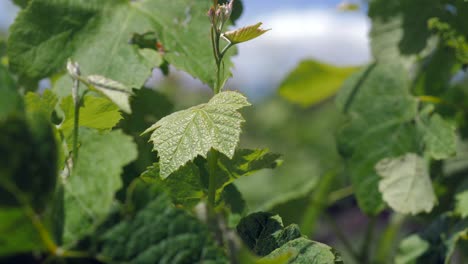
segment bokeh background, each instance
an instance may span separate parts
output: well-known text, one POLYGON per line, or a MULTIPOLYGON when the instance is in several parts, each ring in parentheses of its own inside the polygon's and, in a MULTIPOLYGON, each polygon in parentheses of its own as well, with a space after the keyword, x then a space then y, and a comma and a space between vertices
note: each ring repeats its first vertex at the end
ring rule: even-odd
MULTIPOLYGON (((341 10, 344 0, 293 0, 283 1, 261 0, 243 0, 244 10, 242 16, 237 22, 238 26, 254 24, 259 21, 264 22, 264 27, 273 29, 261 37, 239 46, 237 55, 234 59, 233 77, 227 85, 229 89, 239 90, 246 94, 254 105, 245 111, 246 124, 240 145, 251 148, 268 148, 283 155, 283 165, 274 170, 262 171, 253 177, 242 178, 236 184, 244 196, 250 211, 267 210, 280 213, 285 223, 301 223, 305 212, 314 214, 318 221, 311 235, 313 239, 331 244, 340 249, 341 245, 333 231, 335 225, 341 226, 345 233, 356 243, 362 240, 369 220, 360 212, 352 198, 346 175, 342 175, 328 188, 331 192, 326 201, 331 203, 339 200, 323 214, 319 209, 328 206, 311 204, 321 179, 335 173, 342 173, 341 163, 335 144, 335 133, 342 117, 336 108, 332 98, 310 107, 305 108, 286 101, 278 93, 278 88, 285 77, 303 60, 311 59, 338 66, 364 66, 371 60, 368 33, 371 25, 367 17, 365 1, 347 1, 347 3, 357 4, 360 8, 351 12, 341 10), (329 217, 337 220, 330 226, 329 217)), ((176 109, 181 109, 207 100, 211 93, 209 88, 186 74, 173 69, 168 77, 164 77, 158 68, 147 85, 168 95, 176 104, 176 109)), ((19 9, 7 0, 0 0, 0 37, 7 37, 8 27, 13 21, 19 9)), ((41 85, 45 88, 49 85, 46 79, 41 85)), ((383 219, 378 225, 385 225, 388 219, 383 219)))

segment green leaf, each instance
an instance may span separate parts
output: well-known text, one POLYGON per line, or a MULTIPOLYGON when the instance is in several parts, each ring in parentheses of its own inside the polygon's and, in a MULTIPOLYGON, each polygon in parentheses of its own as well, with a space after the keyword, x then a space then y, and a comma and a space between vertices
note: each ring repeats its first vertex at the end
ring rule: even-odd
MULTIPOLYGON (((210 40, 206 32, 209 23, 206 17, 206 12, 211 4, 207 1, 178 0, 169 2, 162 0, 131 1, 125 0, 95 0, 85 1, 63 0, 58 1, 34 0, 20 13, 10 31, 8 56, 13 70, 22 75, 36 79, 47 77, 63 69, 68 58, 78 62, 84 76, 95 74, 104 76, 132 88, 140 88, 151 74, 151 68, 159 66, 160 60, 156 60, 154 52, 151 58, 146 57, 146 50, 142 53, 136 46, 129 44, 132 34, 137 33, 155 32, 167 52, 164 57, 168 62, 210 85, 214 85, 216 66, 213 59, 210 40)), ((227 59, 224 80, 230 75, 231 63, 227 59)))
POLYGON ((129 99, 132 94, 132 90, 124 85, 120 83, 99 75, 91 75, 86 78, 87 82, 100 92, 110 99, 113 102, 121 109, 125 112, 130 114, 131 112, 130 104, 129 99))
POLYGON ((260 21, 259 23, 234 30, 223 33, 222 36, 223 37, 229 42, 233 44, 236 44, 249 41, 258 37, 270 30, 265 30, 261 28, 260 28, 262 24, 260 21))
POLYGON ((439 160, 446 159, 455 155, 456 153, 456 141, 455 126, 452 124, 446 121, 438 114, 434 114, 430 119, 428 126, 424 128, 424 139, 426 147, 426 152, 428 152, 432 158, 439 160))
POLYGON ((55 109, 58 99, 56 95, 51 90, 47 89, 42 95, 42 96, 36 93, 32 92, 28 92, 25 96, 25 103, 27 111, 31 113, 35 112, 39 112, 43 114, 46 118, 50 119, 55 109))
POLYGON ((338 107, 349 117, 349 122, 343 127, 338 136, 338 147, 346 162, 360 208, 366 213, 375 214, 381 211, 384 206, 378 187, 379 178, 374 169, 375 164, 383 158, 399 156, 409 152, 418 152, 420 148, 420 136, 416 127, 412 122, 417 115, 417 100, 410 95, 408 90, 409 82, 406 71, 400 65, 386 64, 375 64, 349 78, 336 99, 338 107))
POLYGON ((216 186, 218 194, 228 185, 232 183, 237 179, 241 177, 248 176, 262 169, 274 169, 283 162, 279 159, 281 155, 275 153, 271 153, 268 149, 259 149, 255 150, 245 149, 237 149, 232 159, 226 156, 222 156, 218 159, 217 176, 217 181, 216 186))
POLYGON ((38 210, 43 209, 53 192, 57 176, 57 147, 54 134, 49 124, 40 114, 26 121, 24 117, 13 116, 0 122, 0 153, 5 153, 0 160, 0 205, 16 206, 19 204, 27 204, 38 210))
POLYGON ((386 158, 378 162, 375 167, 376 171, 382 178, 379 184, 379 189, 383 195, 383 199, 387 202, 392 209, 400 213, 407 214, 415 214, 423 212, 429 213, 437 202, 430 177, 428 165, 424 159, 416 154, 412 153, 407 153, 406 155, 394 158, 386 158))
POLYGON ((466 190, 456 194, 455 198, 456 200, 455 208, 455 212, 458 214, 463 218, 467 218, 468 216, 468 190, 466 190))
POLYGON ((166 191, 167 191, 172 200, 175 204, 190 208, 196 205, 204 196, 204 189, 205 189, 200 180, 200 174, 197 166, 192 163, 187 164, 171 174, 169 178, 162 179, 160 175, 160 169, 159 164, 155 163, 144 172, 140 177, 146 182, 159 186, 166 191))
MULTIPOLYGON (((122 117, 118 107, 105 98, 95 97, 87 95, 82 99, 83 103, 80 108, 79 119, 79 126, 84 127, 105 130, 111 129, 120 121, 122 117)), ((66 137, 70 136, 73 131, 75 113, 74 112, 74 104, 72 96, 64 97, 60 105, 64 113, 64 120, 60 126, 60 130, 62 130, 66 137)))
POLYGON ((37 115, 28 120, 20 116, 12 116, 0 122, 0 152, 2 156, 0 162, 0 256, 44 250, 45 246, 36 229, 42 222, 46 208, 52 199, 57 178, 57 147, 52 129, 42 115, 37 115))
POLYGON ((199 155, 206 158, 208 151, 212 148, 226 155, 227 157, 232 158, 239 139, 241 131, 241 124, 244 120, 238 110, 246 106, 250 105, 245 97, 239 93, 228 91, 215 95, 208 103, 199 105, 188 109, 177 112, 165 117, 146 130, 144 133, 154 131, 151 136, 150 140, 154 143, 154 150, 158 151, 160 159, 161 176, 165 178, 182 166, 199 155))
POLYGON ((130 215, 122 216, 119 222, 99 236, 99 256, 116 263, 156 263, 172 263, 176 264, 189 263, 205 263, 209 264, 228 263, 221 249, 217 248, 206 225, 202 224, 195 218, 184 211, 173 207, 170 202, 169 198, 154 185, 150 187, 143 185, 137 185, 130 200, 138 210, 130 215))
POLYGON ((305 60, 300 63, 283 81, 279 89, 280 95, 291 102, 296 103, 304 107, 308 107, 319 103, 336 94, 339 89, 347 78, 359 68, 357 67, 339 67, 312 60, 305 60))
POLYGON ((37 231, 32 224, 31 219, 27 216, 22 208, 1 208, 0 215, 0 257, 26 252, 30 252, 34 251, 43 250, 45 247, 37 231))
POLYGON ((427 23, 430 17, 437 16, 442 9, 434 8, 439 2, 436 0, 416 0, 412 1, 398 0, 393 1, 379 0, 375 0, 370 2, 368 14, 372 21, 372 27, 370 32, 372 53, 379 62, 401 60, 403 57, 405 61, 414 62, 416 59, 416 55, 422 52, 427 47, 430 34, 427 23))
POLYGON ((294 252, 298 252, 296 257, 292 258, 287 264, 342 264, 344 263, 340 255, 335 252, 332 248, 324 244, 318 242, 312 241, 302 237, 300 238, 289 241, 281 247, 275 250, 267 256, 266 255, 265 259, 275 258, 282 255, 292 251, 294 252))
POLYGON ((120 176, 125 165, 136 159, 137 155, 136 147, 131 138, 118 130, 110 132, 102 133, 93 130, 85 129, 80 129, 80 140, 81 144, 78 158, 72 169, 72 174, 64 180, 65 194, 65 212, 66 220, 65 225, 64 240, 66 244, 75 241, 85 234, 91 232, 96 225, 102 221, 109 212, 114 201, 114 193, 121 188, 122 184, 120 176))
POLYGON ((0 63, 0 120, 4 119, 9 115, 16 112, 21 112, 23 109, 23 102, 17 90, 16 84, 13 78, 6 67, 0 63))
POLYGON ((31 0, 13 0, 13 3, 21 7, 21 8, 25 8, 30 1, 31 0))
POLYGON ((431 18, 428 22, 429 28, 436 31, 443 41, 445 45, 455 50, 456 56, 459 61, 464 64, 468 63, 468 41, 466 37, 460 32, 451 25, 449 23, 443 22, 438 18, 431 18))
POLYGON ((275 259, 281 256, 293 254, 294 256, 286 263, 295 264, 326 264, 343 263, 340 256, 330 247, 320 243, 309 240, 302 236, 297 225, 291 225, 287 227, 283 227, 282 221, 279 216, 268 213, 260 213, 262 212, 249 215, 241 220, 237 227, 237 232, 247 247, 255 253, 261 256, 265 256, 263 260, 275 259))
POLYGON ((421 256, 429 249, 430 245, 427 241, 423 240, 419 235, 411 235, 403 240, 400 244, 397 254, 395 258, 395 264, 417 264, 416 260, 421 256))

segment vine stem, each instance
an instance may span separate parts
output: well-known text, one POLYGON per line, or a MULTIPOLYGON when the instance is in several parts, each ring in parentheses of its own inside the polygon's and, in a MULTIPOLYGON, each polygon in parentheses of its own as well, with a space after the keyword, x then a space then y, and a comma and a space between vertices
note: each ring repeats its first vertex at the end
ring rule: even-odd
POLYGON ((324 213, 324 215, 331 228, 333 229, 337 237, 342 243, 344 247, 344 249, 352 256, 355 261, 359 263, 360 257, 358 253, 356 252, 346 236, 339 226, 335 219, 328 214, 329 213, 324 213))
POLYGON ((210 213, 211 215, 214 211, 216 194, 216 169, 218 158, 218 153, 216 150, 212 149, 208 155, 209 175, 208 197, 208 205, 210 213))
POLYGON ((80 103, 79 88, 80 80, 74 78, 73 83, 72 94, 74 102, 74 118, 73 139, 73 147, 72 154, 73 160, 75 163, 78 157, 78 147, 79 127, 79 115, 80 103))

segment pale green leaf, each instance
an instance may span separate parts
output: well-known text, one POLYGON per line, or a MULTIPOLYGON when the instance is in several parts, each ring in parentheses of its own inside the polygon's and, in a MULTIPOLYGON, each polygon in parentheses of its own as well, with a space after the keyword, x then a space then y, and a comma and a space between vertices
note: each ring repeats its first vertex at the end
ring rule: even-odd
MULTIPOLYGON (((131 1, 125 0, 90 0, 86 1, 64 0, 34 0, 18 16, 10 31, 8 54, 13 71, 30 78, 39 79, 52 75, 65 68, 66 59, 71 58, 81 66, 83 76, 94 74, 104 76, 132 88, 140 88, 151 74, 151 70, 161 62, 154 53, 149 56, 147 51, 141 52, 137 46, 129 44, 132 34, 154 32, 166 51, 164 58, 174 66, 191 74, 205 83, 213 85, 215 81, 216 66, 213 58, 209 34, 209 22, 205 14, 210 6, 210 1, 176 0, 172 1, 158 0, 131 1)), ((230 75, 229 53, 225 62, 224 80, 230 75)))
POLYGON ((116 224, 96 236, 99 247, 99 255, 112 263, 159 263, 184 264, 188 263, 219 264, 228 264, 227 260, 222 249, 216 245, 207 226, 185 211, 174 207, 165 193, 155 185, 137 184, 129 199, 127 205, 134 209, 130 214, 123 215, 116 224))
POLYGON ((460 192, 455 195, 456 203, 455 208, 455 212, 464 218, 468 217, 468 190, 466 190, 461 192, 460 192))
POLYGON ((154 144, 154 148, 160 157, 161 177, 166 178, 174 171, 199 155, 206 158, 208 151, 212 148, 224 154, 229 158, 233 157, 239 138, 241 131, 241 124, 244 120, 238 110, 246 106, 250 105, 245 97, 238 92, 227 91, 215 95, 208 103, 199 105, 188 109, 177 112, 165 117, 146 130, 145 133, 153 131, 150 139, 154 144))
POLYGON ((305 60, 300 63, 285 79, 282 83, 279 89, 280 95, 292 102, 300 105, 304 107, 308 107, 318 103, 334 95, 341 87, 344 81, 354 72, 360 68, 356 67, 339 67, 312 60, 305 60))
POLYGON ((409 152, 417 153, 420 149, 421 136, 417 128, 412 122, 416 116, 418 103, 415 98, 411 96, 408 89, 409 85, 407 73, 402 66, 387 63, 374 65, 350 77, 345 83, 343 88, 337 96, 337 106, 349 117, 349 121, 341 130, 338 136, 338 147, 347 164, 347 170, 350 174, 355 192, 360 208, 368 214, 375 214, 381 211, 384 206, 378 187, 379 178, 374 169, 375 164, 382 158, 399 156, 409 152))
POLYGON ((418 235, 411 235, 403 240, 400 244, 397 254, 395 258, 395 264, 416 264, 417 259, 421 256, 428 250, 430 246, 428 242, 424 240, 418 235))
POLYGON ((426 146, 426 151, 430 154, 432 158, 439 160, 446 159, 455 155, 456 153, 456 141, 455 126, 446 121, 438 114, 435 114, 430 118, 428 126, 424 128, 424 139, 426 146))
MULTIPOLYGON (((105 98, 96 97, 87 95, 82 99, 83 103, 80 109, 79 118, 79 124, 81 127, 85 127, 104 130, 113 128, 122 118, 121 114, 118 109, 119 108, 105 98)), ((61 129, 67 138, 73 132, 74 118, 74 103, 71 95, 63 98, 60 105, 64 115, 64 120, 60 126, 60 131, 61 129)))
POLYGON ((43 93, 42 95, 32 92, 28 92, 25 96, 25 102, 26 108, 28 112, 39 112, 43 113, 45 117, 50 118, 58 102, 58 98, 51 90, 47 89, 43 93))
POLYGON ((131 111, 129 99, 132 94, 132 89, 127 87, 120 83, 99 75, 91 75, 86 78, 89 84, 93 86, 97 90, 103 94, 107 97, 126 113, 131 113, 131 111))
POLYGON ((249 41, 258 37, 270 30, 265 30, 261 28, 260 28, 262 24, 260 21, 259 23, 241 28, 236 30, 228 31, 222 34, 223 37, 233 44, 236 44, 249 41))
POLYGON ((114 201, 115 192, 122 187, 122 182, 120 176, 125 165, 136 159, 137 153, 136 147, 131 138, 118 130, 105 133, 100 133, 96 131, 87 129, 80 129, 80 145, 78 159, 73 167, 72 174, 64 180, 65 194, 65 217, 64 242, 69 243, 75 241, 83 235, 92 231, 96 225, 102 221, 109 212, 114 201))
POLYGON ((379 183, 379 189, 383 195, 383 199, 387 202, 392 209, 400 213, 407 214, 417 214, 423 212, 429 213, 437 202, 430 177, 428 165, 424 159, 416 154, 412 153, 407 153, 406 155, 394 158, 386 158, 378 162, 375 167, 376 171, 382 178, 379 183))

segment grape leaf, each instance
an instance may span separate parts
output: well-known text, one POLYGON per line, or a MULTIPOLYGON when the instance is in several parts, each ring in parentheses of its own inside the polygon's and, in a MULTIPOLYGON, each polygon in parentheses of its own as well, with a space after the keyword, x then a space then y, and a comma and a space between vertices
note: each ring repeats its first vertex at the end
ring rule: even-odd
POLYGON ((376 164, 375 168, 377 172, 382 178, 379 183, 379 189, 382 193, 384 199, 392 209, 400 213, 407 214, 416 214, 422 212, 430 212, 436 203, 436 197, 433 189, 428 166, 423 158, 413 153, 407 153, 406 155, 394 158, 387 158, 383 159, 376 164))
POLYGON ((86 78, 89 84, 95 89, 106 96, 113 102, 121 109, 125 112, 131 114, 130 102, 129 101, 132 94, 132 90, 124 85, 120 83, 102 76, 96 75, 91 75, 86 78))
POLYGON ((379 178, 374 169, 375 164, 380 160, 387 157, 399 156, 409 152, 418 152, 420 148, 420 136, 416 127, 412 123, 417 113, 417 101, 409 94, 407 72, 400 66, 387 63, 373 65, 349 78, 340 92, 336 100, 339 108, 348 115, 349 121, 342 129, 338 136, 338 146, 348 168, 360 208, 368 214, 377 214, 384 206, 378 187, 379 178))
MULTIPOLYGON (((104 76, 132 88, 140 88, 151 74, 151 70, 163 61, 147 57, 145 53, 141 53, 137 47, 128 43, 133 33, 155 32, 167 52, 163 55, 167 61, 180 69, 184 70, 208 84, 213 85, 215 78, 212 73, 217 70, 213 58, 210 40, 206 30, 210 26, 206 16, 210 3, 205 1, 178 0, 174 1, 154 0, 135 1, 123 0, 95 0, 83 1, 63 0, 57 1, 33 0, 18 16, 11 28, 8 53, 12 69, 20 75, 35 79, 39 79, 52 75, 64 67, 67 59, 71 58, 80 64, 84 76, 95 74, 104 76)), ((229 76, 231 63, 226 59, 225 79, 229 76)))
POLYGON ((424 135, 424 139, 426 146, 426 151, 435 159, 439 160, 446 159, 455 155, 456 153, 456 141, 455 126, 446 121, 438 114, 434 114, 430 119, 427 127, 425 127, 423 131, 424 135))
POLYGON ((464 218, 468 217, 468 190, 466 190, 456 194, 455 199, 456 199, 455 212, 459 214, 462 218, 464 218))
POLYGON ((0 220, 0 256, 43 250, 46 246, 32 222, 39 226, 43 219, 46 208, 53 197, 57 176, 57 147, 54 134, 51 127, 41 114, 33 115, 29 121, 18 114, 0 121, 0 220))
POLYGON ((46 89, 41 97, 39 94, 32 92, 28 92, 25 96, 25 102, 26 108, 28 112, 40 112, 44 114, 44 116, 50 119, 58 101, 57 97, 50 89, 46 89))
POLYGON ((123 166, 136 159, 137 155, 136 147, 131 138, 125 135, 119 130, 103 133, 88 129, 80 129, 80 145, 78 159, 74 165, 71 175, 64 180, 65 196, 65 213, 66 219, 64 233, 64 240, 66 244, 75 241, 83 235, 89 233, 109 212, 113 203, 115 192, 121 188, 122 184, 120 176, 123 170, 123 166))
POLYGON ((116 263, 190 263, 205 263, 209 264, 228 263, 221 249, 216 246, 206 225, 202 224, 195 218, 184 211, 173 207, 167 195, 154 185, 138 184, 129 200, 137 210, 130 215, 123 216, 118 223, 107 230, 98 237, 99 249, 99 255, 116 263))
POLYGON ((291 102, 296 103, 304 107, 308 107, 316 104, 334 95, 341 86, 346 78, 358 69, 357 67, 339 67, 312 60, 303 61, 285 78, 280 86, 279 91, 280 95, 291 102))
POLYGON ((190 162, 171 174, 169 178, 163 179, 161 178, 159 164, 155 163, 144 172, 140 177, 146 182, 159 186, 168 193, 175 204, 190 208, 196 205, 204 196, 205 185, 204 187, 200 180, 200 174, 197 166, 190 162))
POLYGON ((13 78, 6 67, 0 63, 0 120, 7 117, 12 113, 23 110, 23 102, 17 90, 16 84, 13 78))
POLYGON ((433 7, 438 4, 437 0, 416 0, 412 1, 398 0, 392 1, 376 0, 370 2, 368 14, 372 21, 372 27, 370 32, 372 53, 376 59, 382 62, 385 61, 403 60, 412 62, 416 60, 416 56, 426 48, 430 34, 427 24, 428 19, 439 14, 439 9, 433 7))
POLYGON ((255 150, 245 149, 238 149, 232 158, 222 155, 218 160, 218 165, 216 173, 217 177, 217 192, 220 193, 225 187, 241 177, 250 175, 262 169, 274 169, 283 162, 279 160, 280 154, 272 153, 267 149, 259 149, 255 150))
MULTIPOLYGON (((118 107, 105 98, 96 97, 88 95, 81 99, 83 102, 80 108, 79 119, 79 124, 81 127, 85 127, 104 130, 113 128, 119 121, 122 117, 119 111, 118 107)), ((64 120, 60 126, 60 128, 67 138, 73 131, 75 113, 74 112, 74 104, 72 96, 64 97, 60 105, 64 113, 64 120)))
POLYGON ((429 248, 430 246, 428 242, 424 240, 418 235, 411 235, 403 240, 400 244, 397 254, 395 258, 395 264, 415 264, 418 257, 422 256, 429 248))
POLYGON ((266 256, 262 259, 274 259, 292 252, 296 254, 286 263, 295 264, 326 264, 343 263, 340 256, 330 247, 314 241, 309 240, 302 236, 297 225, 291 225, 287 227, 283 227, 282 221, 279 216, 268 213, 264 213, 260 212, 249 215, 241 220, 237 227, 237 232, 247 247, 255 253, 261 256, 266 256))
POLYGON ((154 150, 158 151, 160 161, 161 177, 166 178, 180 167, 199 155, 206 158, 208 151, 212 148, 226 155, 227 157, 232 158, 238 141, 241 130, 241 124, 244 120, 238 110, 246 106, 250 105, 245 97, 238 92, 227 91, 215 95, 208 103, 199 105, 188 109, 177 112, 163 118, 147 129, 144 133, 153 132, 150 139, 154 144, 154 150))

